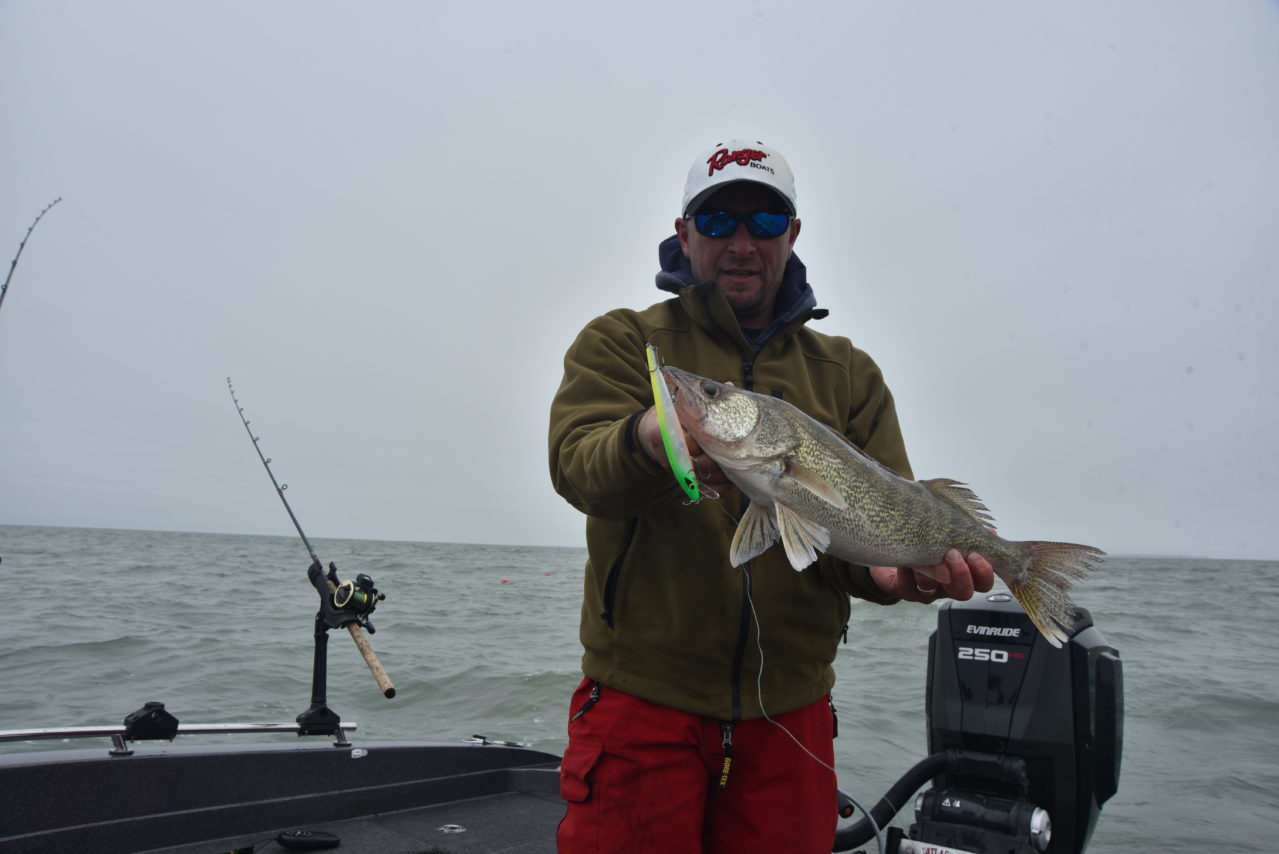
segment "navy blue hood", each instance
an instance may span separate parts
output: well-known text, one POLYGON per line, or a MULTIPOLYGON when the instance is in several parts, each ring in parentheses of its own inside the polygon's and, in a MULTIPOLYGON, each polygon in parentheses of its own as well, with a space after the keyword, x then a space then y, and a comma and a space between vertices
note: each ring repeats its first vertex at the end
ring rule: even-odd
MULTIPOLYGON (((774 321, 767 330, 743 330, 756 350, 779 329, 800 318, 825 317, 825 310, 814 310, 816 305, 815 295, 807 279, 806 267, 793 252, 784 268, 782 282, 776 298, 774 321)), ((656 284, 659 289, 678 294, 682 288, 698 284, 692 272, 688 258, 684 255, 677 235, 672 235, 659 244, 660 271, 656 274, 656 284)))

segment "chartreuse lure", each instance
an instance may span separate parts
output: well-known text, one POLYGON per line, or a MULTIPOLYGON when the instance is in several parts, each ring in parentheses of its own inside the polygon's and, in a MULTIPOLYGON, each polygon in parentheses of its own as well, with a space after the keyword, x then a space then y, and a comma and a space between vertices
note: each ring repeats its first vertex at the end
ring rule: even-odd
POLYGON ((654 403, 664 447, 672 470, 680 487, 692 502, 700 501, 701 492, 669 389, 662 375, 660 358, 655 347, 650 344, 646 346, 647 362, 653 391, 654 403))

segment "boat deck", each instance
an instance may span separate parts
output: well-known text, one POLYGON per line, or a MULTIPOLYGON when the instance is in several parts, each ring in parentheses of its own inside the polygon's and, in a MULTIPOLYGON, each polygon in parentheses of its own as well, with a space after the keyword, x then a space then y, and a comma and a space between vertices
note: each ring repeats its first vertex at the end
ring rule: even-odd
POLYGON ((388 854, 465 854, 469 852, 554 852, 555 829, 565 810, 558 792, 558 756, 510 745, 364 742, 339 747, 312 743, 246 746, 140 746, 130 756, 112 755, 106 750, 62 750, 0 755, 0 853, 60 852, 210 854, 238 851, 286 851, 275 839, 281 831, 296 829, 327 832, 340 838, 340 850, 388 854))
MULTIPOLYGON (((373 854, 478 854, 555 854, 555 828, 564 813, 564 805, 557 793, 510 792, 431 806, 335 821, 317 821, 302 829, 331 833, 340 839, 339 851, 355 851, 373 854)), ((209 854, 242 850, 255 850, 262 854, 287 850, 274 841, 278 832, 292 828, 274 828, 264 833, 239 835, 188 845, 153 850, 148 854, 209 854)))

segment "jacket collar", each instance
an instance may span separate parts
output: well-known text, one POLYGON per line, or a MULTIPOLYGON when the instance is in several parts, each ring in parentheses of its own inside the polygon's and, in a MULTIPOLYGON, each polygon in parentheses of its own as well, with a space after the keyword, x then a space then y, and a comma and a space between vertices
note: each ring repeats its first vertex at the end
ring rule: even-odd
MULTIPOLYGON (((749 337, 748 341, 755 352, 761 349, 766 342, 783 329, 813 319, 827 317, 828 310, 816 308, 815 294, 807 280, 806 267, 793 252, 784 268, 782 282, 776 298, 774 319, 769 328, 749 337)), ((715 291, 714 287, 695 281, 688 259, 684 255, 677 235, 672 235, 659 244, 659 260, 661 267, 656 277, 656 284, 659 289, 680 295, 685 288, 696 287, 703 292, 715 291)), ((741 331, 734 318, 730 324, 719 323, 731 331, 741 331)))

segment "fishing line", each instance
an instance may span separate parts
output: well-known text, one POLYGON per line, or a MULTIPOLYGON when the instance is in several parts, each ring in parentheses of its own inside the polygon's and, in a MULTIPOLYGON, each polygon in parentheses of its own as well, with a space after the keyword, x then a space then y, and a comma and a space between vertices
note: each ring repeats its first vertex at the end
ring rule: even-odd
MULTIPOLYGON (((757 699, 763 719, 783 730, 789 738, 815 761, 832 772, 837 774, 836 769, 814 754, 784 725, 771 718, 764 707, 762 700, 763 695, 762 676, 764 665, 764 651, 762 643, 762 625, 757 612, 751 591, 751 584, 748 576, 744 572, 744 580, 743 584, 745 596, 751 612, 756 629, 756 643, 760 661, 759 667, 757 671, 757 699)), ((716 504, 734 524, 739 524, 739 520, 721 503, 716 504)))
MULTIPOLYGON (((756 679, 757 699, 762 717, 771 724, 782 730, 802 751, 819 764, 837 776, 838 772, 835 768, 813 753, 783 724, 770 717, 763 704, 762 676, 765 663, 765 657, 762 641, 762 625, 757 612, 751 591, 749 576, 744 574, 744 591, 756 629, 756 644, 760 662, 756 679)), ((881 829, 870 812, 855 798, 847 792, 843 792, 853 806, 863 814, 874 832, 880 854, 886 850, 885 843, 881 829)), ((736 525, 740 521, 722 502, 717 502, 716 506, 736 525)))
POLYGON ((757 699, 763 718, 780 729, 805 753, 822 766, 833 773, 837 773, 835 768, 813 753, 783 724, 770 717, 764 707, 762 700, 763 691, 762 684, 762 674, 764 667, 764 655, 761 624, 750 591, 750 585, 746 584, 746 596, 756 626, 757 648, 760 658, 760 664, 757 673, 757 699))
MULTIPOLYGON (((762 624, 758 616, 751 592, 751 585, 748 578, 744 585, 745 594, 756 628, 756 643, 760 661, 757 673, 757 701, 764 719, 781 730, 806 754, 837 777, 838 773, 835 768, 816 755, 805 745, 783 724, 770 717, 763 704, 762 674, 765 665, 762 641, 762 624)), ((881 854, 885 851, 885 843, 880 828, 869 811, 848 792, 843 793, 866 818, 874 832, 878 848, 881 854)))

